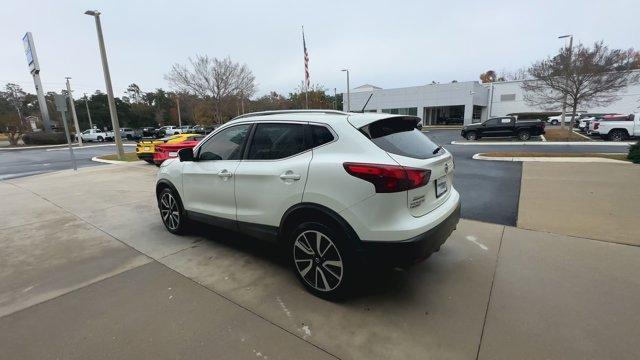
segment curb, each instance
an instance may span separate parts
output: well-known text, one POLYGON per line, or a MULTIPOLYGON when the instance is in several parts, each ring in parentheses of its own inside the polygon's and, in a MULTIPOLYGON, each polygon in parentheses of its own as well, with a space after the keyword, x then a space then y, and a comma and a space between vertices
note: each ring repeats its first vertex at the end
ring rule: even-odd
POLYGON ((527 145, 536 146, 552 146, 556 145, 581 146, 623 146, 627 147, 632 145, 636 143, 635 141, 631 142, 552 142, 547 140, 546 142, 501 142, 464 142, 452 141, 451 144, 454 145, 482 146, 523 146, 521 145, 529 146, 527 145))
POLYGON ((561 162, 584 163, 630 163, 630 162, 612 159, 595 157, 490 157, 482 155, 479 153, 472 156, 472 158, 476 160, 495 161, 520 162, 561 162))
POLYGON ((109 160, 101 159, 98 157, 93 157, 92 156, 91 161, 102 163, 110 164, 123 165, 133 165, 143 163, 145 162, 141 160, 128 162, 129 161, 109 160))

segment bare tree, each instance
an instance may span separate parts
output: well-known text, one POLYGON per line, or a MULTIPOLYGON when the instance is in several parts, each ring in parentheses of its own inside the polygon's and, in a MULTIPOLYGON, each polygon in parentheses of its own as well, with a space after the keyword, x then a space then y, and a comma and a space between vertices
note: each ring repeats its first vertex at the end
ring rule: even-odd
POLYGON ((226 102, 233 98, 247 99, 254 95, 256 91, 255 77, 249 68, 244 64, 235 63, 228 57, 221 60, 220 59, 197 55, 194 59, 189 59, 189 65, 174 64, 170 72, 164 77, 168 82, 181 91, 191 93, 203 98, 210 98, 213 102, 215 119, 219 122, 223 121, 222 112, 226 102))
POLYGON ((591 49, 580 44, 572 51, 563 47, 557 55, 534 63, 527 71, 531 79, 523 82, 524 98, 527 103, 549 110, 561 108, 565 99, 572 110, 572 119, 569 127, 571 132, 578 107, 605 106, 619 99, 618 93, 628 85, 640 81, 640 72, 630 71, 635 63, 635 54, 629 50, 610 49, 601 42, 596 42, 591 49))

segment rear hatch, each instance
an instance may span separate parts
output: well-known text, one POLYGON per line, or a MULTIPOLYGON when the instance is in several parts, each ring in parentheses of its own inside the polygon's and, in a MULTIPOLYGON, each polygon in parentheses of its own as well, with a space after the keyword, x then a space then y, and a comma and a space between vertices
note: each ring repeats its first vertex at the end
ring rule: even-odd
POLYGON ((448 152, 432 141, 415 126, 420 118, 408 116, 396 116, 375 121, 358 129, 400 165, 404 167, 424 169, 430 172, 428 183, 424 186, 407 191, 407 205, 412 215, 416 217, 423 216, 440 206, 450 196, 454 165, 452 156, 448 152))

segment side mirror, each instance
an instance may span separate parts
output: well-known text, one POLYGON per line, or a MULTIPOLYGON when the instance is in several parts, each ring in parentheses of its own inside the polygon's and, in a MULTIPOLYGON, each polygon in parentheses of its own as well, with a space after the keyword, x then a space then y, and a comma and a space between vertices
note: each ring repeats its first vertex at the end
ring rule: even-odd
POLYGON ((178 151, 178 156, 181 162, 190 161, 194 161, 194 157, 193 148, 183 148, 178 151))

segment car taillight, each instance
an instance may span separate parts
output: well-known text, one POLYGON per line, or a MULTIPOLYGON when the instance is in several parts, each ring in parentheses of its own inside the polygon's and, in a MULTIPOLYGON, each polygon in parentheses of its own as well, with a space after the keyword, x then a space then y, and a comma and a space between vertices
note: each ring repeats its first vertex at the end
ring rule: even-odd
POLYGON ((431 171, 429 170, 391 165, 387 165, 363 163, 348 163, 343 164, 346 171, 351 175, 369 182, 373 184, 377 193, 388 193, 405 191, 423 186, 428 183, 431 171))

